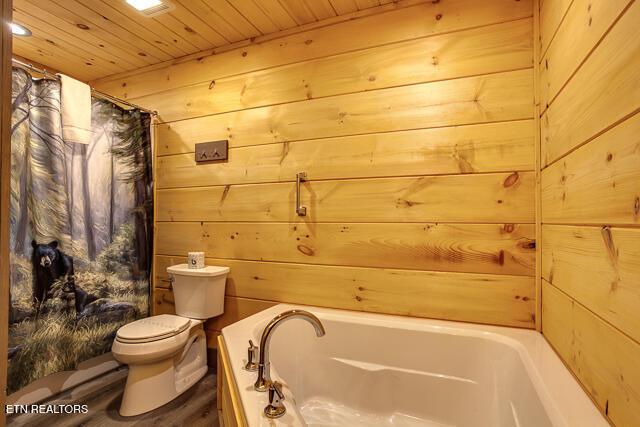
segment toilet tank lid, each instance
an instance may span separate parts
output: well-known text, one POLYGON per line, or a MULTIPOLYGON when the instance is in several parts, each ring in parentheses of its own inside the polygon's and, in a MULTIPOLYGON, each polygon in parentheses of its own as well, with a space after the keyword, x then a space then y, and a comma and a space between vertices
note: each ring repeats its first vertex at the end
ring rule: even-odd
POLYGON ((167 268, 167 272, 171 274, 179 275, 192 276, 209 277, 218 276, 226 274, 230 271, 230 267, 216 266, 207 266, 203 268, 197 269, 192 269, 187 266, 189 265, 185 263, 171 266, 167 268))

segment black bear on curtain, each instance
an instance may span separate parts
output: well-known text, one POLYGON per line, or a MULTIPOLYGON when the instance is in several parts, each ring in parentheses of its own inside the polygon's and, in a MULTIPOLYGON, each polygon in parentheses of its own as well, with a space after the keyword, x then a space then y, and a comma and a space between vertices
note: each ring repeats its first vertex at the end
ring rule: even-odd
POLYGON ((32 254, 32 299, 37 318, 39 313, 41 304, 45 302, 51 295, 52 287, 55 281, 62 279, 65 281, 65 287, 69 289, 75 287, 73 283, 74 279, 74 273, 73 258, 61 251, 58 247, 58 242, 55 240, 47 244, 39 244, 33 239, 31 245, 33 249, 32 254))

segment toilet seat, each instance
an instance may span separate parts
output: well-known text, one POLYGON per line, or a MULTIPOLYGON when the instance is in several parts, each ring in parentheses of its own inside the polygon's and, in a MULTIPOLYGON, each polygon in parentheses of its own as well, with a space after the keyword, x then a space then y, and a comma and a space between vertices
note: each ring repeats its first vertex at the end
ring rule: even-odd
POLYGON ((117 341, 128 344, 140 344, 163 340, 176 336, 187 329, 191 323, 190 319, 174 315, 164 314, 137 320, 123 326, 117 331, 116 338, 117 341))

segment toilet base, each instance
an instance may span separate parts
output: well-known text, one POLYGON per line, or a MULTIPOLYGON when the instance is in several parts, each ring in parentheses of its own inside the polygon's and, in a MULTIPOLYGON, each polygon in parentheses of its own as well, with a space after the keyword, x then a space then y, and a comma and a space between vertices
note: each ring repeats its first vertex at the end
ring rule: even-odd
POLYGON ((204 331, 199 329, 182 352, 175 356, 152 363, 142 364, 129 364, 129 371, 119 412, 121 416, 133 416, 142 414, 155 409, 173 400, 192 386, 204 376, 208 369, 206 351, 206 338, 204 331))

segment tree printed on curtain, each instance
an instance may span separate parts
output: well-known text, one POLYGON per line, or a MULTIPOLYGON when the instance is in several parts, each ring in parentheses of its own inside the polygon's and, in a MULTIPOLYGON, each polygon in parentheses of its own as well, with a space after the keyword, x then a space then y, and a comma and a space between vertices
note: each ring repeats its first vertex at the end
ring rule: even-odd
POLYGON ((94 99, 92 105, 92 142, 88 145, 64 142, 61 136, 60 83, 54 80, 34 79, 23 70, 14 69, 12 91, 12 152, 10 244, 11 258, 8 393, 16 391, 35 380, 56 372, 75 369, 79 363, 109 351, 117 329, 123 324, 148 315, 152 247, 153 201, 152 166, 149 115, 138 110, 124 110, 108 101, 94 99))

